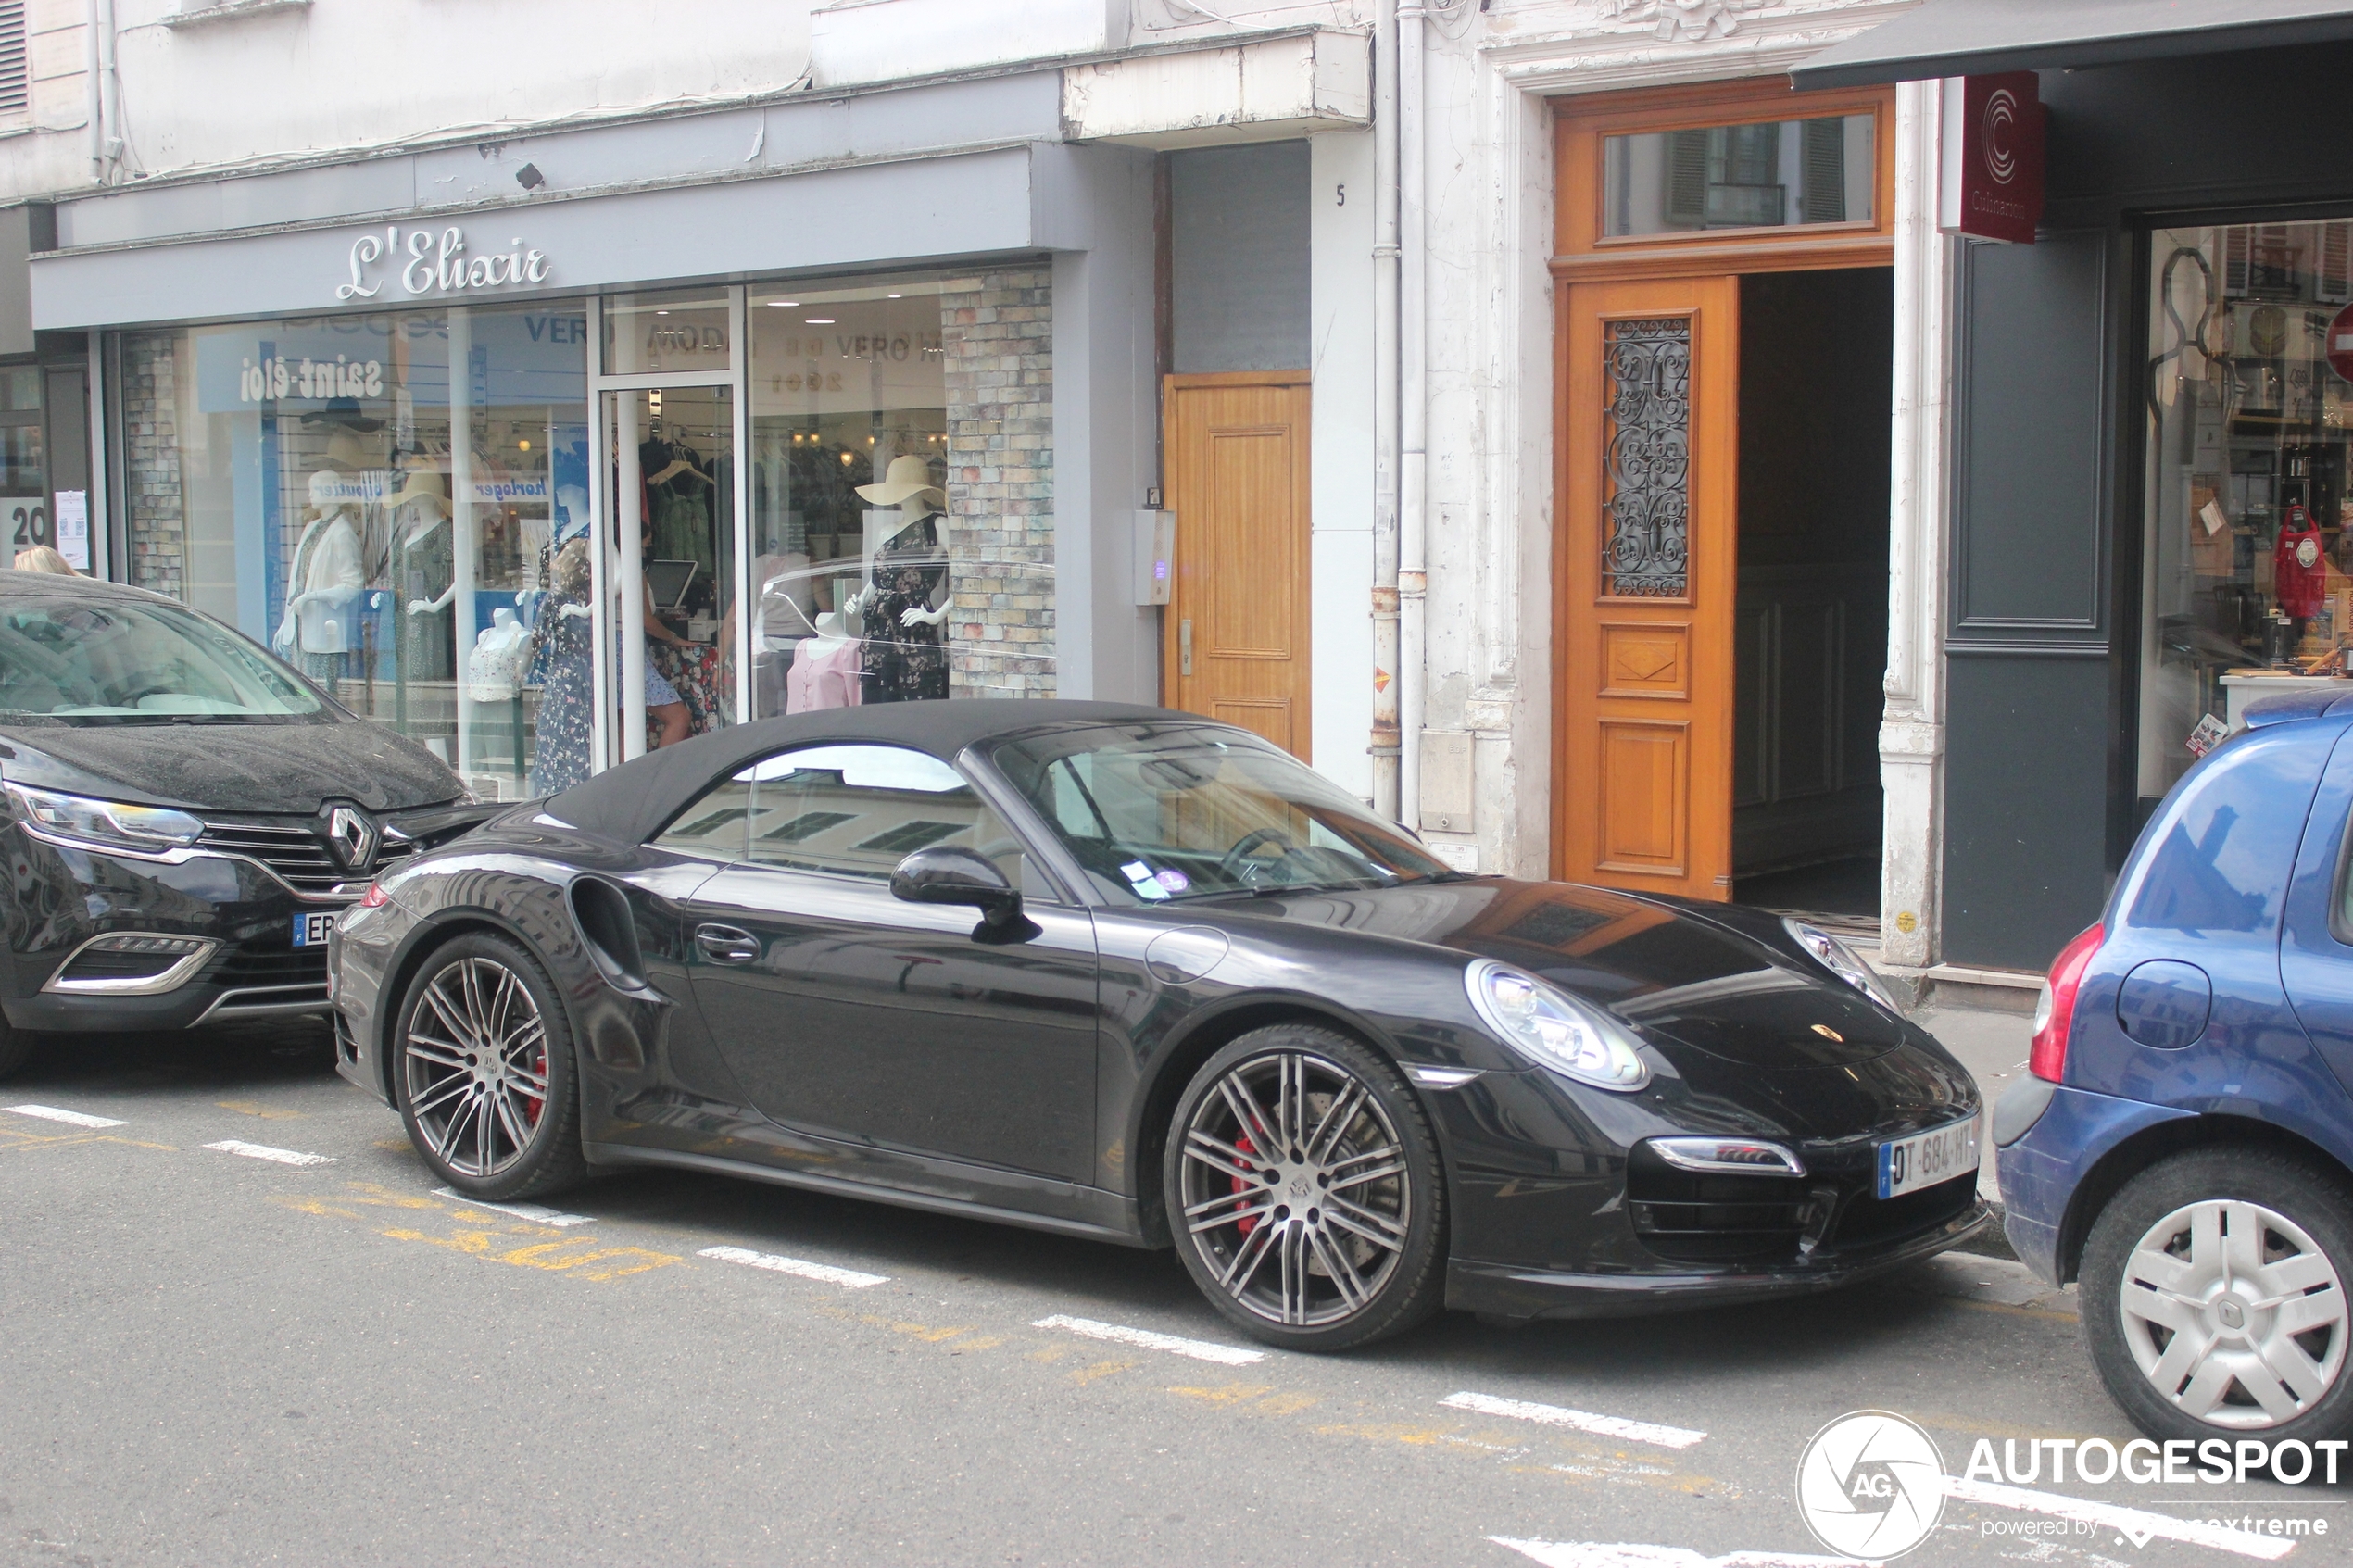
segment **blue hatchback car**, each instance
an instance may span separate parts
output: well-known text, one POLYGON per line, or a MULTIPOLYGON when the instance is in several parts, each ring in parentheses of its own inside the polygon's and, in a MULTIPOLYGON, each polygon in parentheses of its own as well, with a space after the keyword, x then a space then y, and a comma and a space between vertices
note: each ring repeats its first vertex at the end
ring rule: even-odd
POLYGON ((2074 939, 2055 961, 2038 1008, 2028 1076, 2001 1098, 1993 1126, 2008 1235, 2020 1257, 2054 1285, 2080 1279, 2082 1320, 2092 1356, 2110 1393, 2143 1430, 2161 1439, 2252 1436, 2275 1442, 2353 1436, 2347 1282, 2353 1280, 2353 697, 2321 693, 2262 703, 2239 733, 2190 771, 2145 828, 2099 922, 2074 939))

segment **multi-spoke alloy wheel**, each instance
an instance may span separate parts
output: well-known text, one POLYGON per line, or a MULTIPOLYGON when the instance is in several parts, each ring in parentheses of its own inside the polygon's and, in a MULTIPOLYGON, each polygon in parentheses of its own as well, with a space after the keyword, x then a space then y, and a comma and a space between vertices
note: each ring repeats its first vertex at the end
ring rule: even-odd
POLYGON ((2085 1331, 2108 1389, 2151 1435, 2171 1438, 2259 1432, 2275 1440, 2336 1437, 2353 1430, 2353 1380, 2345 1375, 2353 1322, 2345 1282, 2353 1261, 2353 1202, 2322 1173, 2279 1155, 2236 1149, 2203 1149, 2174 1157, 2140 1174, 2109 1201, 2087 1237, 2082 1268, 2085 1331))
POLYGON ((1427 1125, 1393 1073, 1353 1043, 1319 1030, 1280 1026, 1247 1036, 1206 1064, 1189 1090, 1172 1132, 1169 1161, 1171 1222, 1189 1269, 1215 1302, 1241 1325, 1284 1343, 1358 1343, 1404 1326, 1423 1314, 1437 1227, 1422 1210, 1440 1202, 1427 1125))
POLYGON ((411 985, 398 1032, 401 1098, 413 1142, 444 1173, 482 1198, 547 1189, 576 1175, 577 1144, 569 1114, 569 1053, 560 1014, 534 961, 502 938, 477 935, 461 938, 435 955, 411 985))

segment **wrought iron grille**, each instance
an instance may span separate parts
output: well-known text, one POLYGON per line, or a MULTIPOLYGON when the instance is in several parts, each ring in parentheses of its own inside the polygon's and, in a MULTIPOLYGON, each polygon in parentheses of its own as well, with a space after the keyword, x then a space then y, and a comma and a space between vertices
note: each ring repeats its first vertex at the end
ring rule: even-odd
POLYGON ((1687 593, 1691 323, 1688 318, 1609 322, 1604 345, 1609 398, 1605 444, 1605 507, 1608 522, 1604 562, 1604 592, 1611 596, 1679 597, 1687 593))

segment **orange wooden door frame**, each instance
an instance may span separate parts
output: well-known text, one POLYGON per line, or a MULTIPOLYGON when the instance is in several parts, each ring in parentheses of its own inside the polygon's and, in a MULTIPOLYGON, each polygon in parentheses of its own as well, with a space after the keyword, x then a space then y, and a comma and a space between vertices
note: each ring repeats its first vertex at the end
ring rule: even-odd
POLYGON ((1730 897, 1737 457, 1739 281, 1734 276, 1570 284, 1560 289, 1562 358, 1557 371, 1567 408, 1560 454, 1555 643, 1557 773, 1554 794, 1555 870, 1562 879, 1720 900, 1730 897), (1655 535, 1667 545, 1610 565, 1614 505, 1627 515, 1627 538, 1647 537, 1636 519, 1682 514, 1681 571, 1677 576, 1671 527, 1655 535), (1676 331, 1685 332, 1687 375, 1674 370, 1676 331), (1681 436, 1681 475, 1673 475, 1676 437, 1681 436))
POLYGON ((1164 700, 1167 706, 1226 720, 1265 735, 1304 759, 1310 756, 1310 371, 1299 370, 1168 374, 1163 388, 1164 460, 1167 507, 1177 518, 1171 600, 1164 618, 1164 700), (1192 626, 1190 673, 1185 671, 1186 623, 1192 626))

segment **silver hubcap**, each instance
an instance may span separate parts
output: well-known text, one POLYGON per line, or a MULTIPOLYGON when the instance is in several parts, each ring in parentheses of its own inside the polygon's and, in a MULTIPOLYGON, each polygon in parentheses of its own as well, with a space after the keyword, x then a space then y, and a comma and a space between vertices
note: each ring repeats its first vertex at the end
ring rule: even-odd
POLYGON ((469 957, 446 967, 429 983, 409 1021, 404 1046, 406 1085, 414 1123, 439 1160, 459 1173, 477 1177, 495 1176, 521 1158, 537 1126, 548 1094, 545 1025, 528 990, 511 972, 492 960, 469 957))
POLYGON ((1180 1203, 1190 1242, 1226 1294, 1255 1315, 1284 1326, 1311 1327, 1340 1322, 1363 1310, 1386 1286, 1398 1267, 1412 1220, 1412 1193, 1401 1139, 1387 1114, 1361 1080, 1329 1060, 1303 1052, 1274 1051, 1243 1062, 1224 1075, 1198 1105, 1183 1133, 1180 1203))
POLYGON ((2140 1369, 2165 1399, 2187 1413, 2218 1428, 2261 1429, 2283 1424, 2311 1409, 2335 1383, 2343 1369, 2347 1339, 2347 1293, 2336 1269, 2309 1236, 2286 1218, 2256 1203, 2209 1199, 2187 1206, 2163 1218, 2140 1239, 2129 1260, 2119 1303, 2126 1341, 2140 1369))

